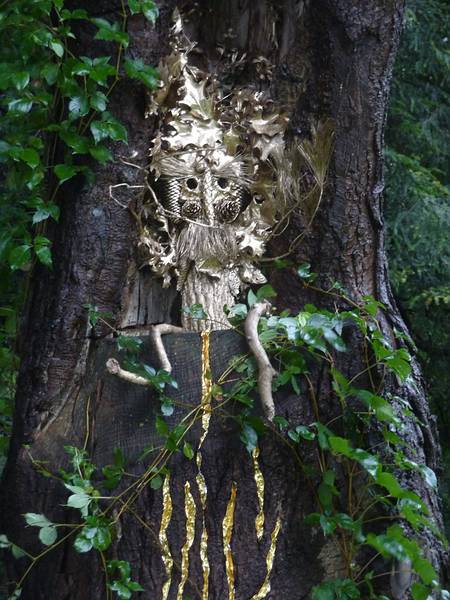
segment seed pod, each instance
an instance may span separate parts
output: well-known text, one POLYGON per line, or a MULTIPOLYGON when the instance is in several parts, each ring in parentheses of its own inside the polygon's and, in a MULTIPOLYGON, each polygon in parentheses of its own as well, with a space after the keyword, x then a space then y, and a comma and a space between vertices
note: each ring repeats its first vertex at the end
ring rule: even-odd
POLYGON ((169 213, 168 218, 177 223, 181 215, 179 197, 180 199, 180 186, 178 181, 173 178, 161 178, 158 182, 159 199, 164 207, 169 213))

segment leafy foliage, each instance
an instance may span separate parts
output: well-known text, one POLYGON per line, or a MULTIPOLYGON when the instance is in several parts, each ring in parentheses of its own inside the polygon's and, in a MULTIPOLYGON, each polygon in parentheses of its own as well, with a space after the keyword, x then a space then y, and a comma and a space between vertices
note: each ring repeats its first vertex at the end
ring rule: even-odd
MULTIPOLYGON (((64 0, 11 0, 0 7, 0 32, 2 39, 9 41, 0 48, 0 86, 1 96, 0 169, 6 176, 1 185, 0 208, 0 471, 4 464, 11 428, 12 403, 18 361, 14 351, 17 317, 22 305, 27 276, 37 263, 52 269, 50 221, 59 221, 58 190, 68 181, 80 175, 92 181, 93 175, 88 165, 90 158, 102 163, 112 160, 110 142, 127 142, 127 129, 107 110, 110 93, 119 79, 124 76, 138 80, 147 88, 156 87, 158 74, 153 67, 131 58, 121 59, 129 43, 126 27, 128 15, 141 13, 153 23, 159 13, 153 0, 130 0, 127 11, 124 3, 122 17, 116 23, 103 18, 90 18, 86 11, 80 9, 70 10, 64 6, 64 0), (111 51, 108 55, 92 57, 74 55, 73 50, 79 20, 93 32, 93 39, 109 42, 111 51)), ((112 539, 107 523, 89 511, 97 506, 95 491, 90 489, 83 478, 75 482, 69 479, 65 484, 72 492, 67 505, 79 509, 88 520, 76 539, 76 549, 86 551, 91 547, 104 551, 112 539)), ((57 542, 58 528, 44 516, 29 513, 25 516, 28 524, 39 528, 39 538, 44 545, 51 546, 57 542)), ((141 587, 131 580, 122 564, 121 576, 109 586, 120 598, 128 598, 141 587)), ((105 475, 111 487, 119 481, 124 467, 117 456, 115 463, 105 475)), ((16 556, 22 551, 6 539, 1 544, 16 556)), ((90 307, 91 323, 96 317, 96 308, 90 307)), ((19 585, 12 597, 20 597, 19 585)), ((73 460, 84 462, 75 452, 73 460)))
MULTIPOLYGON (((449 100, 450 96, 448 23, 450 15, 449 4, 442 0, 431 0, 425 3, 418 0, 412 0, 407 7, 405 28, 394 74, 392 97, 387 129, 387 178, 386 211, 391 282, 396 296, 418 348, 434 411, 438 415, 445 455, 450 453, 448 433, 450 415, 448 393, 450 386, 449 357, 450 339, 450 246, 449 242, 450 218, 450 200, 448 175, 450 171, 450 115, 449 100)), ((443 483, 447 491, 444 496, 450 521, 449 483, 444 478, 443 483)))
POLYGON ((93 175, 88 165, 90 157, 101 163, 112 160, 111 142, 127 143, 127 130, 108 110, 109 96, 120 77, 135 78, 147 88, 155 88, 158 77, 156 70, 138 59, 126 58, 121 60, 129 41, 126 27, 128 15, 142 13, 153 23, 159 11, 152 0, 130 0, 128 9, 117 22, 91 17, 82 9, 70 10, 64 7, 64 0, 11 0, 0 7, 0 36, 9 42, 1 46, 0 53, 1 128, 0 135, 0 168, 6 176, 1 186, 0 205, 0 454, 3 463, 11 426, 11 417, 17 359, 13 350, 17 317, 22 305, 26 278, 36 263, 52 268, 50 223, 59 221, 58 191, 64 183, 80 175, 91 181, 93 175), (108 55, 92 57, 75 55, 72 50, 76 37, 75 31, 80 21, 93 30, 93 39, 109 42, 111 51, 108 55))

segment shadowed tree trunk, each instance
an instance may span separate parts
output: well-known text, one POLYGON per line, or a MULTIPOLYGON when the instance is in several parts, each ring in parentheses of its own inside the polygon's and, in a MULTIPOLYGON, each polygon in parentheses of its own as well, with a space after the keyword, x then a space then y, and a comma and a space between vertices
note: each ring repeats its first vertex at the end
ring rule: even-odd
MULTIPOLYGON (((162 289, 156 277, 134 267, 138 230, 132 214, 110 198, 108 187, 117 183, 142 184, 142 171, 118 161, 103 167, 94 164, 96 183, 86 189, 80 179, 66 185, 60 196, 61 221, 53 230, 54 270, 39 268, 34 271, 21 338, 22 365, 19 377, 13 439, 2 487, 1 529, 11 540, 37 554, 40 548, 35 529, 24 529, 23 512, 43 513, 55 522, 67 522, 67 492, 59 481, 42 477, 33 461, 43 461, 51 472, 67 465, 63 445, 85 446, 99 467, 112 462, 113 448, 120 447, 129 460, 128 471, 141 475, 143 467, 135 460, 146 446, 159 443, 153 420, 160 406, 149 390, 120 381, 105 372, 106 359, 116 352, 108 330, 100 323, 91 333, 83 304, 90 303, 114 314, 116 327, 132 330, 155 323, 176 321, 176 291, 162 289)), ((290 136, 308 137, 315 122, 333 119, 334 145, 326 193, 310 227, 299 214, 293 218, 288 230, 271 242, 271 256, 287 253, 291 241, 304 231, 302 241, 291 257, 296 265, 307 261, 319 276, 314 286, 327 289, 337 280, 355 301, 370 294, 388 307, 380 315, 382 330, 395 346, 394 329, 406 331, 389 289, 384 250, 382 206, 383 179, 382 164, 383 133, 391 72, 402 24, 402 0, 227 1, 201 1, 190 14, 188 2, 180 7, 189 17, 189 36, 198 42, 205 63, 213 68, 220 63, 217 45, 247 53, 249 59, 264 57, 275 66, 270 88, 275 105, 291 112, 290 136)), ((143 585, 142 599, 162 598, 165 581, 170 580, 167 598, 293 598, 308 598, 312 587, 327 578, 345 575, 345 564, 317 529, 305 524, 304 516, 316 510, 314 495, 285 445, 270 431, 261 439, 259 460, 246 453, 235 420, 214 412, 202 449, 202 472, 208 489, 204 512, 197 462, 177 454, 173 459, 170 479, 171 517, 165 533, 160 526, 168 495, 147 485, 120 522, 120 532, 106 556, 131 561, 133 578, 143 585), (264 525, 259 538, 254 523, 260 511, 258 468, 264 481, 264 525), (204 529, 208 532, 209 593, 204 593, 205 560, 201 544, 204 529), (185 545, 191 518, 194 535, 190 549, 185 545), (169 578, 167 567, 167 547, 174 563, 169 578), (230 534, 230 554, 223 543, 230 534), (233 561, 233 577, 226 562, 233 561)), ((105 598, 105 577, 98 556, 75 554, 70 538, 37 563, 24 582, 23 599, 91 600, 105 598)), ((113 91, 111 110, 128 128, 130 145, 113 147, 117 157, 134 157, 131 161, 145 167, 155 124, 145 114, 145 91, 136 83, 122 80, 113 91)), ((409 401, 419 421, 407 420, 404 433, 416 460, 436 469, 439 455, 435 424, 425 400, 419 368, 413 363, 413 383, 400 384, 393 376, 385 380, 385 391, 409 401)), ((202 336, 191 333, 167 336, 166 343, 178 386, 174 399, 194 407, 202 398, 202 336)), ((161 2, 159 19, 154 30, 142 17, 131 17, 127 23, 132 42, 126 53, 154 65, 169 51, 168 36, 174 2, 161 2)), ((341 301, 303 286, 294 269, 273 270, 269 280, 278 292, 278 307, 298 311, 308 302, 332 309, 341 301)), ((242 337, 231 331, 211 334, 210 358, 213 381, 217 381, 232 357, 246 349, 242 337)), ((300 396, 281 394, 276 399, 276 412, 294 423, 310 423, 316 419, 308 390, 304 389, 300 396)), ((311 375, 311 385, 324 423, 332 418, 337 410, 328 375, 318 367, 311 375)), ((348 333, 349 352, 340 358, 340 369, 350 377, 362 369, 361 341, 356 333, 348 333)), ((436 523, 441 524, 438 498, 418 476, 407 482, 427 504, 436 523)), ((97 15, 115 20, 119 2, 71 2, 97 15)), ((107 51, 85 31, 76 31, 78 54, 90 56, 107 51)), ((441 547, 430 537, 426 551, 438 568, 443 566, 441 547)), ((143 335, 142 360, 150 365, 158 362, 151 342, 143 335)), ((260 85, 256 67, 234 75, 242 83, 260 85)), ((8 564, 10 579, 19 579, 27 567, 26 558, 8 564)), ((187 435, 194 447, 203 430, 198 422, 187 435)), ((168 421, 174 425, 187 411, 180 405, 168 421)))

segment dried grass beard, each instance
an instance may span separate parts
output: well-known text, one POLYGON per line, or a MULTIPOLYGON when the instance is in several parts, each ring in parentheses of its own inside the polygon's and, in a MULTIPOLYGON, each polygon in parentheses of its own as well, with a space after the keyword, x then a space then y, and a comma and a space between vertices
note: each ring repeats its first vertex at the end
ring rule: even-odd
POLYGON ((197 261, 203 261, 212 258, 216 259, 221 264, 225 265, 234 261, 237 257, 238 252, 236 240, 233 228, 226 225, 219 227, 206 227, 192 223, 188 223, 180 232, 177 240, 176 253, 178 264, 187 264, 197 261))

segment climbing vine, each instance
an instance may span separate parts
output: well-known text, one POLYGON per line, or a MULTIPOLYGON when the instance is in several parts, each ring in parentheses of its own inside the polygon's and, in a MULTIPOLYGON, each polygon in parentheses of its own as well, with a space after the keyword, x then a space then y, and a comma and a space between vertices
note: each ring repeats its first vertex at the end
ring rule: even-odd
MULTIPOLYGON (((90 165, 93 160, 104 164, 113 159, 110 142, 127 142, 127 130, 108 110, 110 94, 123 76, 137 80, 151 90, 157 85, 158 75, 154 67, 124 55, 130 41, 126 30, 128 17, 141 14, 153 24, 159 12, 153 0, 130 0, 122 3, 118 21, 92 17, 83 9, 68 10, 63 0, 12 0, 0 4, 0 35, 5 42, 0 51, 1 128, 0 147, 1 170, 6 174, 0 198, 0 288, 5 305, 0 306, 0 465, 2 469, 6 457, 12 421, 12 406, 18 361, 14 348, 18 315, 21 311, 28 276, 34 266, 40 264, 52 269, 51 241, 48 235, 50 221, 58 222, 60 211, 56 196, 62 184, 77 176, 92 182, 94 175, 90 165), (75 51, 79 27, 91 31, 93 39, 109 43, 111 51, 108 55, 78 56, 75 51)), ((108 568, 113 577, 112 589, 117 588, 117 594, 126 589, 135 591, 140 587, 129 579, 129 566, 121 561, 111 561, 108 568)), ((30 517, 26 522, 40 528, 40 540, 47 545, 56 539, 57 530, 44 519, 30 517)), ((73 459, 80 477, 90 470, 74 450, 73 459)), ((100 527, 98 535, 92 537, 96 549, 107 543, 102 537, 104 530, 100 527)), ((1 538, 0 547, 10 547, 17 557, 23 552, 1 538)), ((96 517, 93 511, 89 516, 91 526, 96 517)), ((67 486, 74 480, 67 474, 67 486)), ((19 597, 19 587, 12 596, 19 597)))
POLYGON ((48 232, 51 220, 58 222, 60 211, 56 196, 62 184, 75 177, 83 177, 89 182, 93 181, 92 161, 103 163, 112 160, 111 142, 127 142, 127 130, 108 110, 110 95, 120 79, 124 77, 139 80, 145 88, 154 89, 158 80, 157 70, 143 61, 126 56, 129 39, 126 29, 129 16, 141 14, 153 24, 158 14, 158 9, 152 0, 131 0, 122 3, 118 20, 91 17, 82 9, 68 10, 63 0, 11 0, 0 5, 0 35, 6 42, 0 50, 0 82, 2 115, 0 145, 0 165, 6 176, 0 199, 0 287, 5 304, 0 309, 0 448, 2 464, 6 455, 10 429, 17 358, 13 349, 17 318, 20 313, 28 274, 36 263, 52 268, 51 242, 48 232), (92 39, 111 46, 108 55, 79 56, 74 52, 80 27, 92 33, 92 39))
MULTIPOLYGON (((308 304, 296 316, 285 311, 261 318, 258 334, 278 371, 273 384, 274 391, 291 388, 296 395, 312 402, 314 421, 296 425, 278 414, 271 423, 255 415, 257 376, 254 358, 249 355, 238 356, 210 389, 209 396, 203 402, 212 402, 212 410, 240 424, 241 438, 250 454, 257 449, 260 439, 270 432, 295 455, 296 462, 314 493, 316 510, 306 517, 307 523, 332 539, 342 556, 346 577, 323 581, 311 591, 313 600, 369 598, 373 600, 387 600, 375 592, 377 579, 406 566, 414 575, 412 594, 413 600, 425 600, 430 597, 448 599, 450 594, 440 586, 437 573, 421 547, 421 536, 430 533, 446 542, 431 519, 424 500, 405 485, 401 474, 416 471, 432 489, 437 485, 434 472, 411 456, 402 434, 408 420, 416 418, 406 399, 383 395, 383 382, 390 372, 405 382, 411 375, 410 357, 400 340, 397 349, 382 335, 377 316, 385 307, 370 296, 356 303, 336 284, 322 293, 334 296, 347 307, 331 312, 308 304), (366 349, 363 369, 349 378, 338 369, 339 356, 347 350, 345 338, 351 328, 356 328, 366 349), (330 401, 339 407, 332 419, 323 421, 310 378, 311 372, 317 362, 325 367, 331 384, 330 401), (370 445, 365 441, 369 429, 376 433, 370 445), (380 558, 389 569, 380 573, 380 558), (360 387, 361 382, 369 382, 368 386, 360 387), (242 408, 237 412, 232 407, 237 405, 242 408)), ((138 478, 127 473, 125 456, 116 448, 113 463, 100 470, 93 464, 84 448, 66 447, 73 469, 52 474, 46 465, 34 464, 45 476, 59 479, 68 492, 66 507, 79 511, 80 521, 73 524, 52 523, 44 514, 28 513, 24 516, 27 524, 37 528, 44 550, 38 555, 30 555, 2 536, 1 543, 17 556, 28 556, 30 563, 11 598, 17 597, 28 573, 43 556, 70 538, 78 553, 97 551, 101 556, 108 598, 113 591, 120 598, 129 598, 142 587, 131 578, 130 564, 125 561, 107 560, 107 550, 116 537, 121 518, 127 511, 138 518, 133 505, 147 486, 159 489, 170 472, 171 456, 182 451, 186 460, 192 460, 198 449, 186 440, 186 435, 202 416, 203 403, 189 410, 177 425, 170 427, 165 418, 174 412, 169 389, 178 385, 169 374, 139 361, 140 339, 125 336, 111 326, 125 367, 146 379, 161 401, 160 415, 156 417, 155 426, 161 440, 161 446, 145 448, 141 456, 146 471, 138 478)), ((247 302, 230 308, 229 317, 238 331, 248 311, 254 303, 276 295, 271 286, 266 285, 255 292, 249 291, 247 302)), ((305 286, 314 287, 315 275, 306 264, 297 270, 305 286)), ((95 326, 99 320, 110 321, 95 306, 87 305, 91 325, 95 326)), ((199 306, 186 308, 199 319, 205 315, 199 306)))

